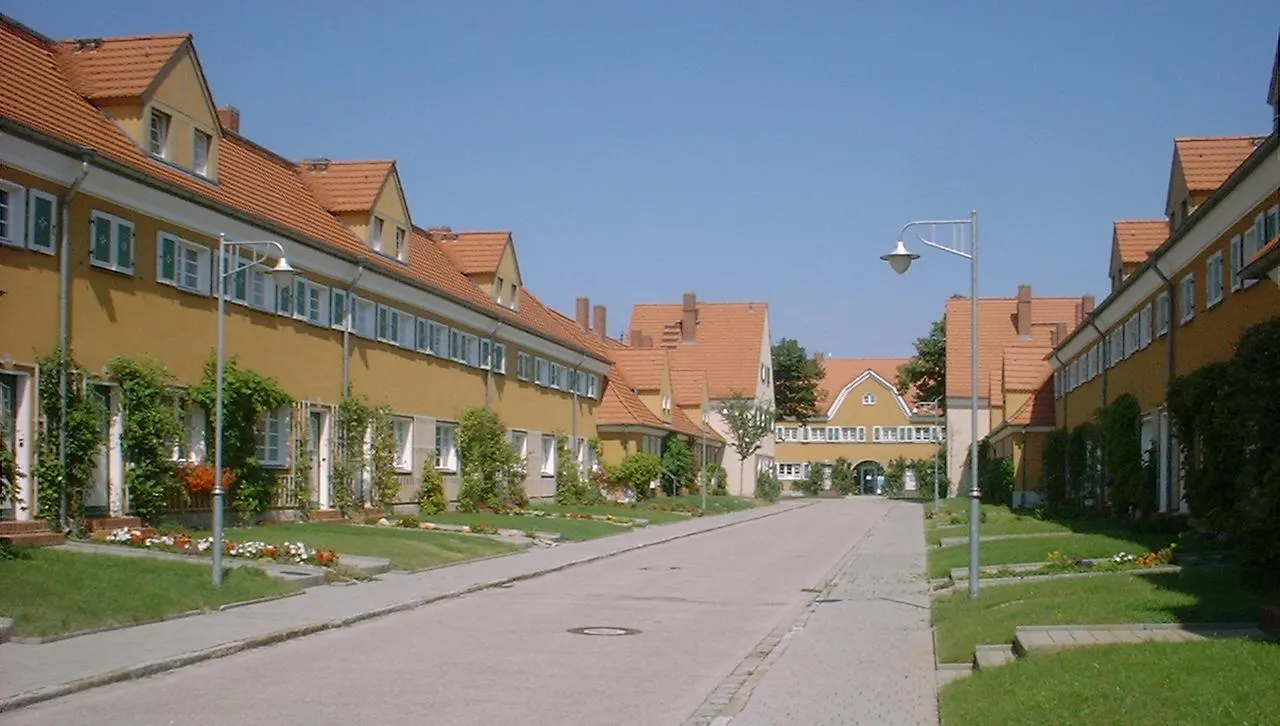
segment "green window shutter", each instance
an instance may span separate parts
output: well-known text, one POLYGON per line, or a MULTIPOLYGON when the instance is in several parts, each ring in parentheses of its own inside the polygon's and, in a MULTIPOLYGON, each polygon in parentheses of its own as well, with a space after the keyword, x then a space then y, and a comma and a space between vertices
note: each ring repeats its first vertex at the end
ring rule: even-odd
POLYGON ((282 315, 292 315, 292 288, 289 286, 283 286, 278 289, 278 313, 282 315))
POLYGON ((340 291, 333 291, 330 309, 331 313, 331 325, 336 326, 342 326, 345 320, 346 306, 346 300, 345 293, 340 291))
POLYGON ((30 245, 32 249, 48 252, 52 252, 54 248, 55 210, 54 199, 41 195, 33 195, 31 206, 31 232, 30 245))
POLYGON ((92 227, 93 239, 91 249, 91 261, 101 264, 110 264, 111 250, 112 223, 109 219, 102 217, 94 217, 92 227))
POLYGON ((237 271, 234 275, 234 288, 232 292, 232 299, 239 301, 246 301, 248 296, 248 268, 237 271))
POLYGON ((163 282, 176 283, 176 240, 168 236, 161 236, 158 251, 157 280, 163 282))
POLYGON ((116 227, 116 257, 115 264, 117 268, 131 271, 133 267, 133 227, 126 222, 117 222, 116 227))

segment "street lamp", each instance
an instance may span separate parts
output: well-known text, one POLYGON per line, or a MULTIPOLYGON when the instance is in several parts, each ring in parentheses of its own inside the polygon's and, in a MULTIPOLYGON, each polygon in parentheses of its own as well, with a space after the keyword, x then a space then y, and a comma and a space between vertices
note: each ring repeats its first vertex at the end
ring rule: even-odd
POLYGON ((967 227, 970 233, 968 249, 958 243, 954 246, 947 246, 917 235, 920 242, 929 247, 969 260, 971 271, 970 307, 971 311, 970 351, 971 357, 970 435, 970 498, 969 534, 970 542, 969 575, 969 596, 977 599, 979 592, 979 528, 980 509, 978 420, 979 352, 978 257, 978 212, 972 211, 969 219, 912 221, 903 227, 892 252, 881 256, 897 274, 904 274, 920 255, 909 252, 903 241, 906 231, 918 227, 950 227, 957 230, 967 227))
POLYGON ((267 255, 265 249, 278 252, 278 260, 270 268, 276 287, 288 289, 292 282, 294 270, 285 256, 283 248, 277 241, 230 241, 220 234, 217 261, 217 274, 215 278, 215 293, 217 297, 216 352, 214 484, 212 508, 212 552, 213 562, 212 581, 215 588, 222 585, 223 531, 223 506, 225 494, 222 471, 223 439, 223 401, 225 309, 225 285, 228 278, 257 266, 266 267, 267 255), (242 260, 238 254, 234 255, 235 266, 228 270, 228 253, 243 250, 252 251, 252 258, 242 260))

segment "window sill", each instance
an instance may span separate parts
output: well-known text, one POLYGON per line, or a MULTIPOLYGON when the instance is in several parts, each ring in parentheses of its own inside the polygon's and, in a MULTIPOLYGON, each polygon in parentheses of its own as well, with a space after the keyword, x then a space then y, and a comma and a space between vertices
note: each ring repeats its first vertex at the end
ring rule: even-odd
POLYGON ((90 262, 91 267, 101 270, 115 273, 130 277, 134 277, 134 272, 133 268, 126 268, 95 261, 91 259, 90 262))
POLYGON ((265 469, 282 470, 290 469, 292 465, 282 462, 260 462, 260 466, 265 469))
POLYGON ((435 470, 440 473, 447 475, 455 475, 458 473, 456 468, 448 468, 437 466, 436 465, 435 470))

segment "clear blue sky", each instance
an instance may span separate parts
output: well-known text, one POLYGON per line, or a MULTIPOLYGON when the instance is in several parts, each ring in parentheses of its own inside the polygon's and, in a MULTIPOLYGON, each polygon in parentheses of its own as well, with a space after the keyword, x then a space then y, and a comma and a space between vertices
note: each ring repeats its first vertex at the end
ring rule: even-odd
POLYGON ((289 158, 397 159, 415 223, 514 231, 525 281, 544 301, 570 314, 577 294, 609 306, 611 332, 621 332, 634 302, 676 301, 687 290, 706 300, 764 300, 770 304, 773 334, 840 356, 906 355, 952 293, 968 291, 967 267, 959 258, 927 253, 905 278, 878 261, 904 222, 918 218, 982 214, 982 294, 1009 296, 1024 282, 1040 294, 1104 294, 1112 220, 1162 215, 1174 136, 1267 133, 1271 122, 1265 96, 1280 20, 1276 0, 1085 0, 1054 2, 645 0, 344 2, 0 1, 0 10, 55 38, 191 31, 217 103, 241 108, 243 134, 289 158))

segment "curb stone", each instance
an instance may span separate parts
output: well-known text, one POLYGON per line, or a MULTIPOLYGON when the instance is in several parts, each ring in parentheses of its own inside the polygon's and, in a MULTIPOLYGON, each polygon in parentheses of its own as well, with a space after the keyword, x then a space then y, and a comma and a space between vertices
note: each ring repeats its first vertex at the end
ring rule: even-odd
POLYGON ((7 642, 10 638, 14 628, 14 621, 10 618, 4 617, 0 617, 0 643, 7 642))
POLYGON ((806 502, 743 519, 691 532, 679 534, 621 549, 470 586, 459 590, 423 597, 357 613, 347 617, 292 627, 199 650, 159 659, 56 685, 36 689, 0 700, 0 714, 100 687, 142 678, 254 649, 268 646, 414 609, 437 602, 460 598, 468 595, 532 579, 648 548, 799 510, 813 504, 806 502))

